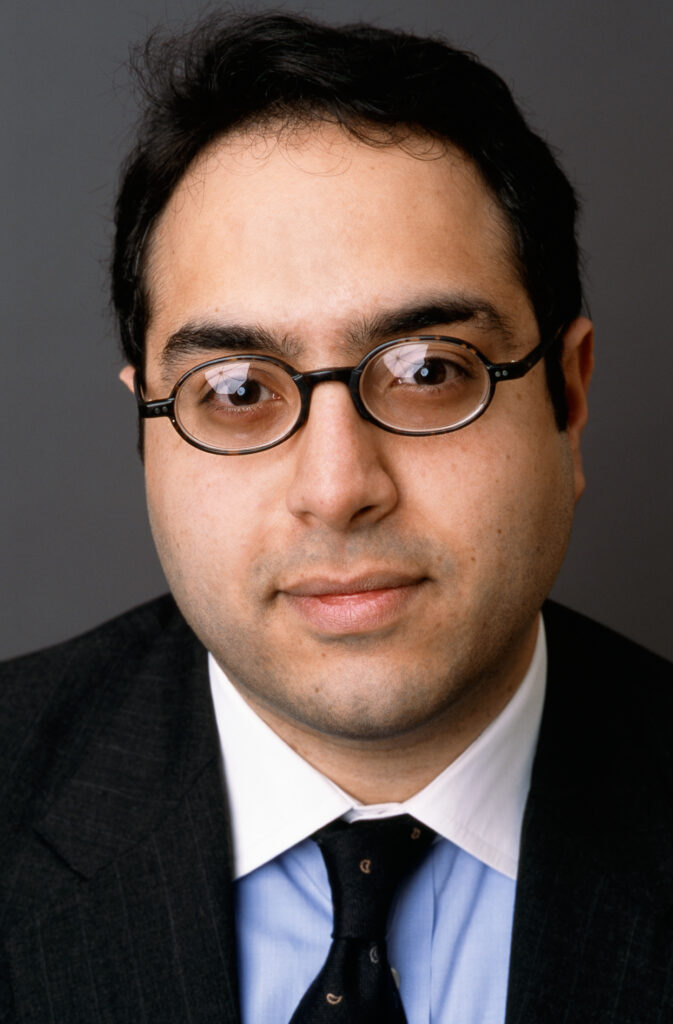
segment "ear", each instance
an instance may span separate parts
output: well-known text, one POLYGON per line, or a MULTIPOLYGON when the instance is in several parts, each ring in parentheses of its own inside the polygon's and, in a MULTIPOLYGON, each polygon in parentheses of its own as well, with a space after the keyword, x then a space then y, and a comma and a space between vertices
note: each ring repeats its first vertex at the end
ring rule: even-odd
POLYGON ((133 395, 134 392, 134 385, 135 371, 133 367, 126 364, 119 374, 119 378, 126 387, 130 390, 133 395))
POLYGON ((588 417, 587 394, 593 368, 593 323, 585 317, 577 317, 565 331, 562 359, 562 365, 565 381, 565 392, 568 411, 567 432, 573 463, 576 502, 585 489, 585 478, 582 465, 581 450, 581 436, 588 417))

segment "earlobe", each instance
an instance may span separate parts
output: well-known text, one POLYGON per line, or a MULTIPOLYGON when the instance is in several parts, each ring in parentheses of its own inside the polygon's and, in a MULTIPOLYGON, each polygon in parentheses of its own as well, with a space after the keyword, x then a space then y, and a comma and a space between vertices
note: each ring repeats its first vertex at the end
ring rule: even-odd
POLYGON ((134 394, 134 383, 135 371, 133 367, 129 365, 125 365, 119 374, 119 378, 124 385, 134 394))
POLYGON ((575 492, 575 501, 579 499, 585 488, 585 478, 582 465, 581 450, 581 436, 588 417, 587 394, 593 368, 593 323, 587 318, 582 316, 573 321, 565 333, 562 363, 565 382, 565 392, 568 412, 567 431, 573 463, 575 492))

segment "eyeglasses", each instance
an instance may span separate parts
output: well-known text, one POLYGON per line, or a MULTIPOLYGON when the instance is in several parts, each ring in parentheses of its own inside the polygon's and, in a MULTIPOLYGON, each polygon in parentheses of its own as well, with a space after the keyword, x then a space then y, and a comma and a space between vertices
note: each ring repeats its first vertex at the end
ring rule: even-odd
POLYGON ((281 360, 265 355, 233 354, 196 365, 181 376, 166 399, 144 400, 136 373, 135 390, 140 418, 167 416, 181 437, 196 448, 219 455, 241 455, 262 451, 278 445, 293 435, 307 420, 313 388, 322 382, 340 382, 347 386, 357 412, 364 419, 389 432, 403 435, 422 436, 452 432, 470 424, 485 412, 499 382, 521 378, 533 368, 556 338, 548 337, 518 362, 490 363, 483 354, 465 341, 439 335, 424 335, 391 340, 372 349, 357 366, 320 369, 302 374, 281 360))

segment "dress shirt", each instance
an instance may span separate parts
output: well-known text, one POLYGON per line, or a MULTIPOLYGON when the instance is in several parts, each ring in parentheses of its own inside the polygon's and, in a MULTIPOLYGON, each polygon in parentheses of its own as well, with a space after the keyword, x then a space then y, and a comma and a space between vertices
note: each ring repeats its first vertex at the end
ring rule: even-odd
POLYGON ((409 813, 436 831, 438 837, 420 868, 402 885, 393 902, 388 939, 389 958, 398 978, 409 1024, 502 1024, 504 1019, 512 920, 521 826, 544 699, 546 664, 544 627, 541 618, 535 650, 526 675, 508 704, 461 756, 418 793, 402 803, 362 805, 305 761, 257 716, 210 655, 209 670, 232 820, 237 934, 243 1024, 286 1024, 302 995, 323 964, 329 948, 332 923, 331 893, 321 853, 308 836, 341 815, 350 820, 409 813))

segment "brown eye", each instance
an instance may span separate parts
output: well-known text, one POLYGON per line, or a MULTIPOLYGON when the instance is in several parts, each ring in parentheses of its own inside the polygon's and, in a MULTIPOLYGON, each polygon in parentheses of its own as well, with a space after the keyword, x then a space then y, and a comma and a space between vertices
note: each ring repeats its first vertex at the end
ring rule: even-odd
POLYGON ((414 373, 413 378, 415 384, 422 385, 439 385, 460 376, 464 372, 461 368, 449 361, 443 359, 436 358, 426 360, 422 366, 414 373))
POLYGON ((253 379, 241 383, 233 390, 222 390, 212 391, 205 397, 205 401, 214 400, 224 402, 233 406, 251 406, 274 396, 261 383, 253 379))
POLYGON ((250 405, 259 401, 261 396, 262 390, 260 384, 256 381, 249 381, 237 388, 234 392, 229 395, 230 402, 234 405, 250 405))

